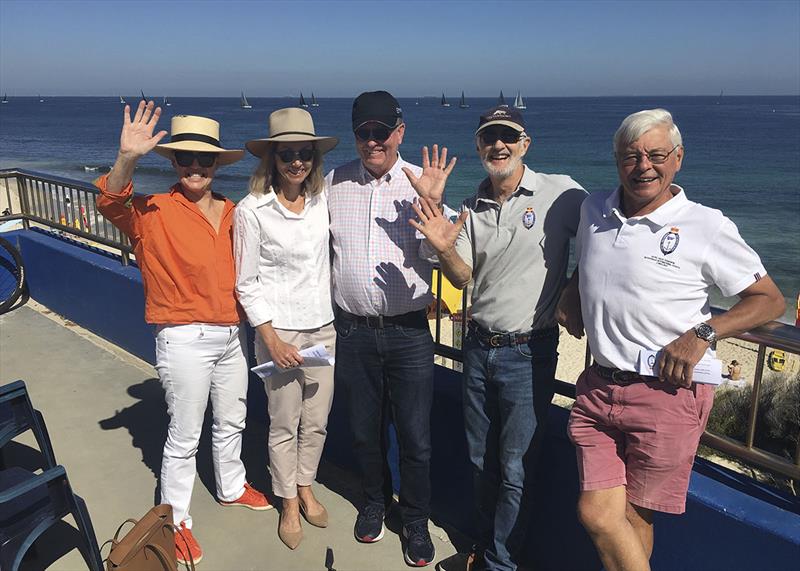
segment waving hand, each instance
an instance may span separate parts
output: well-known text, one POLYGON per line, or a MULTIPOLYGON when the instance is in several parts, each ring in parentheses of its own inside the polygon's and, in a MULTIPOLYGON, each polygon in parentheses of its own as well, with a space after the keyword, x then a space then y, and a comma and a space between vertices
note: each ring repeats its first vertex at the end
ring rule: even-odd
POLYGON ((130 116, 130 106, 126 105, 123 114, 123 125, 120 140, 120 154, 138 158, 150 152, 168 132, 163 130, 153 136, 153 132, 161 114, 161 107, 154 108, 154 102, 150 101, 147 105, 142 99, 132 120, 130 116))
POLYGON ((438 145, 434 144, 432 150, 432 157, 429 157, 428 146, 423 146, 422 153, 423 172, 418 178, 406 166, 402 169, 408 178, 412 186, 420 197, 432 200, 436 205, 441 204, 447 178, 454 168, 457 159, 453 157, 447 165, 447 148, 443 147, 440 157, 438 145))

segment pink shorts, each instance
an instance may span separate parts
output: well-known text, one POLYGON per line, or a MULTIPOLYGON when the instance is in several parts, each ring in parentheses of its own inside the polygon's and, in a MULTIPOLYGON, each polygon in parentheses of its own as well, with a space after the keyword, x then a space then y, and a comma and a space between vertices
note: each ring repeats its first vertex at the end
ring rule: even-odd
POLYGON ((569 419, 568 433, 576 448, 581 490, 588 491, 625 486, 628 499, 632 504, 657 511, 676 514, 683 513, 693 461, 713 403, 714 386, 694 383, 689 390, 658 381, 638 382, 624 385, 602 378, 592 366, 582 373, 576 385, 576 400, 569 419))

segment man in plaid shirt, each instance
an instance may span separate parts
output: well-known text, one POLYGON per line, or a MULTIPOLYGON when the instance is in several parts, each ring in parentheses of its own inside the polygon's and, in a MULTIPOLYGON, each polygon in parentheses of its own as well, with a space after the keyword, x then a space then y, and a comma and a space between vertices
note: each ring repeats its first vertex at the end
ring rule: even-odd
POLYGON ((361 474, 365 501, 358 514, 354 530, 357 541, 371 543, 383 538, 385 512, 392 499, 392 483, 387 461, 387 427, 391 417, 399 440, 401 485, 399 503, 406 548, 404 553, 407 564, 421 567, 432 562, 435 554, 428 530, 430 494, 430 416, 433 392, 433 344, 425 309, 432 300, 431 287, 432 264, 419 256, 420 237, 407 221, 415 216, 412 205, 419 194, 441 204, 444 182, 455 163, 446 166, 446 148, 439 161, 438 148, 434 145, 432 162, 427 159, 427 148, 423 149, 424 169, 403 161, 398 152, 405 130, 401 108, 395 97, 384 91, 364 92, 353 101, 352 124, 359 158, 333 169, 326 178, 331 224, 334 292, 337 338, 335 383, 345 391, 348 400, 356 460, 361 474))

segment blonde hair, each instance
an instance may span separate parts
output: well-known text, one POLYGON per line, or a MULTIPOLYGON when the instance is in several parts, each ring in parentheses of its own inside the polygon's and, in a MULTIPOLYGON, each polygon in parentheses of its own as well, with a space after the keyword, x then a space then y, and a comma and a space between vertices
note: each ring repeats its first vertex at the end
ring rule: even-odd
MULTIPOLYGON (((249 193, 256 195, 265 195, 272 191, 273 187, 279 187, 279 177, 276 164, 275 150, 279 143, 269 142, 258 165, 251 176, 249 182, 249 193)), ((324 185, 323 164, 323 155, 315 143, 311 141, 314 153, 311 171, 302 184, 303 192, 309 197, 319 194, 322 190, 324 185)))

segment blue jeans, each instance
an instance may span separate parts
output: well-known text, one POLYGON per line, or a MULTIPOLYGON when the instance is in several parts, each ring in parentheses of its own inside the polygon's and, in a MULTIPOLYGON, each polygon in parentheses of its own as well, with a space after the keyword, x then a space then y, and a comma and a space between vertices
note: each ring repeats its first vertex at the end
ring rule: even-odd
POLYGON ((517 565, 511 560, 520 548, 530 515, 526 505, 529 501, 526 485, 531 486, 534 479, 533 469, 543 431, 538 429, 544 424, 554 389, 554 378, 557 362, 558 328, 532 339, 528 343, 495 348, 481 343, 472 332, 467 336, 464 346, 464 373, 463 396, 465 429, 470 461, 473 468, 478 529, 481 546, 485 548, 487 570, 515 570, 517 565))
POLYGON ((400 486, 399 503, 402 522, 406 524, 428 518, 430 511, 430 416, 433 397, 433 341, 423 312, 416 326, 387 325, 383 328, 372 328, 337 315, 334 323, 337 333, 335 386, 345 390, 354 440, 353 448, 361 478, 366 504, 388 506, 392 497, 392 481, 387 459, 389 420, 394 423, 399 444, 400 486))

